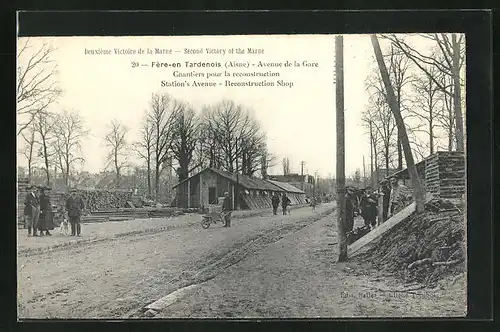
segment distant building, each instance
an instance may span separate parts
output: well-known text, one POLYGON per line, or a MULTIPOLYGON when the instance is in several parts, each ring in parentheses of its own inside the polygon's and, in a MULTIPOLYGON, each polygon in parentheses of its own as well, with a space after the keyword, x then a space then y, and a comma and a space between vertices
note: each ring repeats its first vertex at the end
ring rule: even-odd
POLYGON ((312 197, 314 190, 314 177, 309 175, 302 175, 295 173, 291 173, 286 175, 268 175, 269 180, 282 182, 287 183, 295 187, 300 189, 304 192, 307 197, 312 197))
POLYGON ((224 192, 228 192, 230 196, 234 207, 236 203, 235 196, 239 190, 240 195, 239 204, 241 209, 262 209, 271 207, 271 198, 274 193, 285 194, 290 198, 292 204, 305 204, 305 192, 289 184, 278 181, 271 181, 228 172, 213 168, 205 168, 205 169, 178 183, 173 188, 177 191, 176 200, 176 206, 187 208, 199 208, 203 209, 211 205, 218 204, 218 198, 224 196, 224 192))

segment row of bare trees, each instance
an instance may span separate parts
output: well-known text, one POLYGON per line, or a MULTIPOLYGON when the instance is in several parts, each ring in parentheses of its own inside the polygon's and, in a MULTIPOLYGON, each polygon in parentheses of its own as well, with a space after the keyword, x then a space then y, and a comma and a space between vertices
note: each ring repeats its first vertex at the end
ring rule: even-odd
POLYGON ((228 100, 205 106, 198 114, 190 104, 177 99, 166 93, 152 95, 148 108, 145 112, 139 130, 139 139, 129 144, 127 140, 128 128, 115 120, 110 124, 105 140, 109 153, 107 161, 109 165, 113 165, 119 182, 119 173, 126 162, 125 150, 130 149, 143 162, 147 172, 148 195, 158 198, 161 174, 170 167, 175 167, 178 182, 187 179, 192 172, 207 167, 211 167, 252 176, 259 171, 265 176, 274 159, 267 151, 266 136, 252 112, 244 106, 228 100))
MULTIPOLYGON (((462 110, 464 103, 462 96, 465 80, 463 79, 465 55, 465 43, 462 35, 448 34, 421 34, 417 38, 432 42, 428 54, 414 46, 410 42, 397 35, 382 36, 385 40, 390 42, 383 55, 384 60, 387 64, 389 78, 405 125, 412 150, 418 159, 422 159, 440 149, 464 151, 463 120, 462 110)), ((395 120, 387 101, 387 93, 377 67, 366 79, 366 88, 369 93, 369 106, 363 113, 362 121, 369 134, 375 170, 381 167, 387 169, 403 169, 403 158, 402 147, 395 120)), ((413 41, 417 40, 414 35, 413 41)))
POLYGON ((69 186, 69 179, 76 166, 83 164, 85 160, 82 156, 82 141, 90 132, 85 126, 84 120, 77 111, 65 111, 61 113, 53 113, 45 110, 38 112, 26 127, 19 134, 23 141, 22 147, 20 151, 27 161, 27 177, 30 182, 34 167, 42 166, 46 177, 45 181, 46 185, 50 186, 53 178, 59 174, 62 176, 65 186, 69 186))

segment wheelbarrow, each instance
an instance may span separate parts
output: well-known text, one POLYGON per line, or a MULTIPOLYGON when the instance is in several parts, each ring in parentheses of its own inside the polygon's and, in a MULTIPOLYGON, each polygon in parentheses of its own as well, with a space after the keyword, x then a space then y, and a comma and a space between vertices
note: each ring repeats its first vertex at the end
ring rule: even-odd
POLYGON ((228 212, 214 212, 206 214, 202 216, 202 220, 201 222, 202 228, 207 229, 209 228, 211 224, 215 224, 219 222, 222 223, 222 226, 226 226, 226 215, 231 213, 230 211, 228 212))

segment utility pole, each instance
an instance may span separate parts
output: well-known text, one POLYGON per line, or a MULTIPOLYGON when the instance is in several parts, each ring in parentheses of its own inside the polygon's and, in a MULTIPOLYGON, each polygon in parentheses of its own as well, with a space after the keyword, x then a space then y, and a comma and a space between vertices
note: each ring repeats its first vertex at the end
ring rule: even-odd
POLYGON ((344 101, 343 44, 343 35, 339 35, 335 37, 335 50, 336 102, 336 155, 336 171, 337 193, 337 209, 338 207, 337 223, 339 243, 339 256, 338 261, 341 262, 347 261, 347 242, 345 230, 345 186, 345 152, 344 101))
POLYGON ((305 161, 301 161, 301 189, 303 192, 304 188, 304 169, 305 161))

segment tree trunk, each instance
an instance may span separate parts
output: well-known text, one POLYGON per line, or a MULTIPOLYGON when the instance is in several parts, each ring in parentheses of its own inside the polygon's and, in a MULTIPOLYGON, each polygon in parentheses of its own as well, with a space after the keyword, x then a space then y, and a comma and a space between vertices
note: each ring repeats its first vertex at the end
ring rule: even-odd
POLYGON ((150 156, 148 156, 147 163, 147 178, 148 194, 148 198, 151 198, 151 190, 152 192, 151 183, 151 163, 150 156))
POLYGON ((461 97, 460 74, 459 61, 460 63, 460 46, 457 41, 456 34, 452 34, 453 58, 453 67, 452 65, 453 71, 452 73, 453 77, 453 87, 454 91, 453 95, 453 99, 455 115, 455 127, 456 147, 457 151, 464 151, 464 142, 463 121, 462 114, 461 97))
POLYGON ((160 164, 157 159, 155 166, 155 194, 156 202, 158 202, 160 197, 159 185, 160 183, 160 164))
POLYGON ((397 168, 398 170, 402 170, 403 168, 403 158, 402 147, 402 143, 400 138, 398 134, 397 142, 398 158, 398 164, 397 168))
POLYGON ((379 43, 376 35, 371 35, 371 39, 377 61, 386 90, 390 107, 395 119, 398 130, 398 136, 401 141, 407 164, 407 166, 414 189, 413 193, 416 204, 416 212, 421 213, 424 211, 425 195, 414 161, 411 149, 404 122, 400 112, 399 106, 395 97, 393 88, 392 88, 387 69, 385 65, 379 43))
POLYGON ((48 151, 47 146, 45 138, 43 138, 43 142, 44 158, 45 165, 46 179, 46 185, 49 186, 50 186, 50 173, 48 155, 47 156, 48 151))
MULTIPOLYGON (((398 164, 397 168, 399 172, 400 171, 403 169, 403 159, 402 144, 399 136, 398 134, 397 141, 397 146, 398 160, 398 164)), ((398 86, 397 98, 398 108, 401 109, 401 87, 398 86)))
POLYGON ((386 146, 385 151, 384 157, 385 157, 386 176, 389 176, 390 174, 389 169, 390 165, 389 160, 389 146, 386 146))
POLYGON ((344 110, 344 98, 343 55, 343 36, 341 35, 335 37, 335 58, 336 88, 336 112, 337 158, 336 170, 337 192, 337 207, 338 211, 337 216, 337 222, 339 253, 338 262, 344 262, 348 260, 347 246, 347 242, 345 230, 346 219, 345 210, 346 206, 345 197, 345 155, 344 110))
POLYGON ((372 124, 371 121, 369 126, 370 132, 370 177, 371 185, 374 189, 376 184, 376 183, 374 180, 374 170, 373 163, 374 165, 373 154, 373 139, 372 124))
POLYGON ((430 155, 433 155, 434 151, 434 146, 433 127, 433 118, 432 107, 432 103, 431 106, 429 110, 430 111, 429 116, 429 139, 430 151, 430 155))

